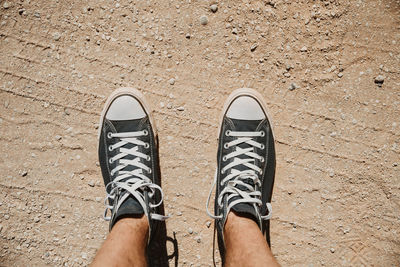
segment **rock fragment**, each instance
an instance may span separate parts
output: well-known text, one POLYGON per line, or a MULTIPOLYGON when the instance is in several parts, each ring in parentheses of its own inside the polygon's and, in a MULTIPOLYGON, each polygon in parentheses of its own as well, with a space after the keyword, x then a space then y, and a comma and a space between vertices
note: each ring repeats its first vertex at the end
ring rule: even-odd
POLYGON ((208 23, 208 17, 204 15, 200 17, 200 23, 203 25, 207 25, 208 23))
POLYGON ((257 43, 256 43, 252 45, 250 49, 251 51, 252 52, 253 52, 257 49, 258 45, 257 43))
POLYGON ((175 79, 173 78, 172 77, 169 81, 170 86, 171 85, 174 85, 175 83, 175 79))
POLYGON ((302 52, 307 52, 308 50, 309 49, 305 46, 304 46, 299 50, 302 52))
POLYGON ((214 4, 210 6, 210 10, 214 13, 217 12, 218 8, 219 7, 215 4, 214 4))
POLYGON ((61 34, 58 32, 57 32, 53 34, 53 38, 55 41, 59 41, 61 37, 61 34))
POLYGON ((291 91, 292 91, 298 88, 298 85, 295 83, 291 83, 291 84, 288 89, 291 91))
POLYGON ((10 3, 8 2, 4 2, 3 7, 5 9, 11 8, 10 7, 10 3))
POLYGON ((376 84, 380 87, 383 85, 385 78, 383 75, 378 75, 375 79, 374 81, 375 83, 376 84))

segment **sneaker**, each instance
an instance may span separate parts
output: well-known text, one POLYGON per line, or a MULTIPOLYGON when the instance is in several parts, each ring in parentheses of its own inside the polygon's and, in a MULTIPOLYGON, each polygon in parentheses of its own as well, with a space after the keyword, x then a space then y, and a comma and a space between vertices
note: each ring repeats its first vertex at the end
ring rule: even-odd
POLYGON ((119 219, 127 217, 139 217, 144 214, 148 217, 150 233, 149 242, 156 229, 155 220, 164 220, 168 217, 159 214, 163 198, 163 194, 160 184, 160 174, 158 152, 158 142, 155 125, 148 108, 141 93, 134 88, 119 88, 107 100, 101 115, 99 137, 98 156, 106 191, 104 219, 110 221, 110 231, 119 219))
POLYGON ((268 243, 270 243, 269 234, 269 220, 271 216, 271 199, 275 173, 275 158, 274 137, 271 124, 266 111, 266 106, 261 95, 253 89, 238 89, 231 94, 226 102, 223 110, 219 134, 219 139, 217 159, 218 164, 213 187, 210 192, 207 203, 207 214, 215 220, 215 227, 217 231, 219 249, 224 262, 225 249, 223 232, 228 214, 231 210, 240 215, 253 219, 266 237, 268 243), (216 187, 214 214, 209 213, 208 206, 214 186, 216 187))

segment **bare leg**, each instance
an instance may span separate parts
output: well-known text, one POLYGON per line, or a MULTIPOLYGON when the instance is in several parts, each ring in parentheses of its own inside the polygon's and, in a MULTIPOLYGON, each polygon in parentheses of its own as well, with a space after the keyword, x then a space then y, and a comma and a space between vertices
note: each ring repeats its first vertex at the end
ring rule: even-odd
POLYGON ((111 232, 98 252, 91 266, 147 266, 145 253, 147 244, 149 228, 147 218, 143 216, 140 218, 125 218, 118 221, 113 227, 111 232))
POLYGON ((279 266, 258 226, 254 221, 248 218, 238 216, 232 211, 228 214, 228 218, 225 225, 224 234, 226 249, 226 254, 225 258, 226 262, 225 267, 233 266, 247 266, 251 267, 262 266, 279 266))

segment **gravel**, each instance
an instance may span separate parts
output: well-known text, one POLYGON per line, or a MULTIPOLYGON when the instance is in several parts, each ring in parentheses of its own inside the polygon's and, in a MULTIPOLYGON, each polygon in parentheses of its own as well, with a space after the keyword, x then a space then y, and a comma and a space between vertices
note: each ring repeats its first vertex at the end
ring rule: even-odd
POLYGON ((295 83, 291 83, 288 89, 291 91, 292 91, 298 88, 298 85, 295 83))
POLYGON ((175 79, 173 78, 172 77, 169 81, 170 86, 171 85, 174 85, 175 83, 175 79))
POLYGON ((258 45, 257 43, 256 43, 252 45, 250 49, 251 51, 252 52, 253 52, 257 49, 258 45))
POLYGON ((302 52, 307 52, 308 50, 309 49, 305 46, 304 46, 299 50, 302 52))
POLYGON ((8 9, 10 7, 10 3, 8 2, 4 2, 3 7, 4 9, 8 9))
POLYGON ((375 79, 374 81, 376 85, 377 84, 378 86, 382 86, 383 82, 384 84, 385 77, 382 75, 378 75, 375 79))
POLYGON ((214 4, 210 6, 210 10, 214 13, 217 12, 218 8, 219 7, 215 4, 214 4))
POLYGON ((58 32, 57 32, 53 34, 53 38, 55 41, 59 41, 61 37, 61 34, 58 32))
POLYGON ((207 25, 208 23, 208 17, 204 15, 200 17, 200 23, 203 25, 207 25))

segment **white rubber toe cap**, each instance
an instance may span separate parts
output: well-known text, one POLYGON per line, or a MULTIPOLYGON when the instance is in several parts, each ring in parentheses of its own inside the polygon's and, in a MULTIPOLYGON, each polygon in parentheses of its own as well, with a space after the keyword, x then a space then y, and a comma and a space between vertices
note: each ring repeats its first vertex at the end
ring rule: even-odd
POLYGON ((113 100, 106 114, 106 118, 109 120, 131 120, 145 118, 146 114, 142 106, 137 99, 131 96, 127 95, 122 95, 113 100))
POLYGON ((250 120, 261 120, 265 118, 266 116, 260 104, 254 98, 247 96, 240 96, 233 100, 227 111, 226 116, 233 119, 250 120))

